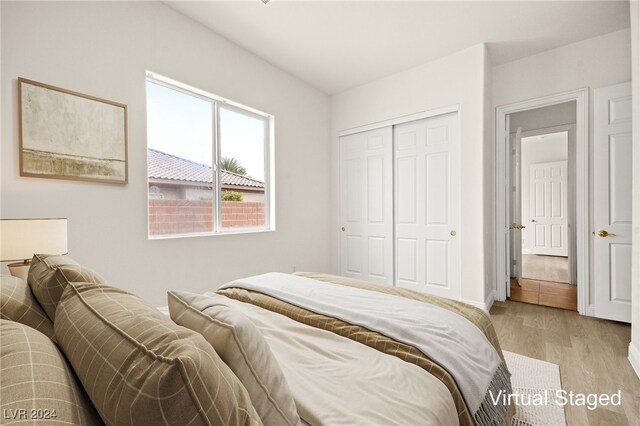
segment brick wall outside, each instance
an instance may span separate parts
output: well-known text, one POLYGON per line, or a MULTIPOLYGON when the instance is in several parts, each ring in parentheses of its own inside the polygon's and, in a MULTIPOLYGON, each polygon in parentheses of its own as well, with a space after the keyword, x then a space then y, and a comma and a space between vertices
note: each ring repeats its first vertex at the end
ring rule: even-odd
MULTIPOLYGON (((149 204, 149 229, 150 235, 161 235, 181 233, 208 232, 212 231, 212 223, 213 211, 212 202, 208 200, 184 200, 150 199, 149 204)), ((258 226, 264 224, 264 203, 258 202, 242 202, 222 201, 222 221, 223 227, 237 227, 258 226)))
POLYGON ((265 218, 264 215, 264 202, 249 202, 227 201, 222 201, 222 223, 223 227, 238 227, 257 226, 264 225, 265 218))

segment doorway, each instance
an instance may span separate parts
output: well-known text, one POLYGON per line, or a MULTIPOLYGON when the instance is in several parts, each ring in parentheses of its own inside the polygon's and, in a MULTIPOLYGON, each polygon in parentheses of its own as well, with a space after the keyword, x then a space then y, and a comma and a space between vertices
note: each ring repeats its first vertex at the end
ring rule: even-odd
POLYGON ((577 295, 575 283, 575 237, 570 230, 575 222, 573 209, 569 209, 575 192, 575 179, 570 179, 569 170, 573 169, 575 137, 575 101, 518 113, 510 115, 512 155, 511 160, 511 184, 513 188, 511 200, 511 261, 510 300, 577 311, 577 295), (555 127, 531 128, 561 123, 555 127))
POLYGON ((584 314, 589 314, 589 274, 588 188, 587 89, 573 91, 499 107, 496 111, 496 210, 497 264, 496 300, 505 300, 510 297, 512 288, 534 298, 537 302, 560 298, 555 283, 573 292, 563 297, 573 301, 573 308, 584 314), (530 163, 524 171, 520 151, 528 144, 544 143, 540 140, 563 140, 567 138, 567 160, 540 159, 532 172, 530 163), (526 182, 531 193, 531 174, 536 172, 534 196, 540 202, 531 206, 531 195, 523 210, 522 183, 526 182), (564 204, 566 224, 553 222, 564 204), (563 172, 566 176, 566 189, 560 198, 563 182, 555 180, 563 172), (541 274, 528 279, 523 274, 523 270, 541 274), (540 216, 531 217, 530 209, 538 207, 540 216), (554 190, 557 200, 548 198, 554 190), (525 239, 524 254, 522 250, 523 234, 525 239), (555 202, 556 212, 550 211, 555 202))

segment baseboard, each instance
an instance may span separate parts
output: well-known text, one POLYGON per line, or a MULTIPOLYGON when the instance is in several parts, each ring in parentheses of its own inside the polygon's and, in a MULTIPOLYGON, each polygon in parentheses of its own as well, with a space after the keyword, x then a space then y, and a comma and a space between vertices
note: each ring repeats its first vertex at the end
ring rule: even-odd
POLYGON ((488 311, 490 310, 495 300, 495 291, 493 290, 491 290, 485 301, 485 310, 488 311))
POLYGON ((486 311, 489 311, 495 300, 495 292, 493 289, 489 294, 484 302, 478 302, 469 300, 461 299, 461 301, 470 305, 477 307, 486 311))
POLYGON ((639 378, 640 378, 640 350, 631 342, 629 345, 629 353, 628 358, 632 366, 639 378))
POLYGON ((595 317, 595 304, 589 304, 587 307, 585 313, 584 311, 584 315, 588 316, 595 317))

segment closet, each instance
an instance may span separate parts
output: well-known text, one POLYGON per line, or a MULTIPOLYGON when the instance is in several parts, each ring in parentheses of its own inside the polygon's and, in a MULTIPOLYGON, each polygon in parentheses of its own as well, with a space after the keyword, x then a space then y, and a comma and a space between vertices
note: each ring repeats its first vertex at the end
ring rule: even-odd
POLYGON ((460 299, 460 148, 458 111, 397 121, 373 128, 343 132, 340 138, 341 275, 373 282, 399 286, 455 299, 460 299))

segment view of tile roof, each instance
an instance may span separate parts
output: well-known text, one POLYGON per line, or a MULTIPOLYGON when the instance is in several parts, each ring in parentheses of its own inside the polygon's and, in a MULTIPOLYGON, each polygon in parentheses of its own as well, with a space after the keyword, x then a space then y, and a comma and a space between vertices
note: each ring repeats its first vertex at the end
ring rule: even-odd
MULTIPOLYGON (((207 184, 212 184, 212 167, 207 165, 195 162, 150 148, 148 150, 148 177, 153 179, 174 180, 207 184)), ((221 173, 221 185, 252 187, 255 188, 264 188, 264 183, 257 180, 224 170, 221 173)))

